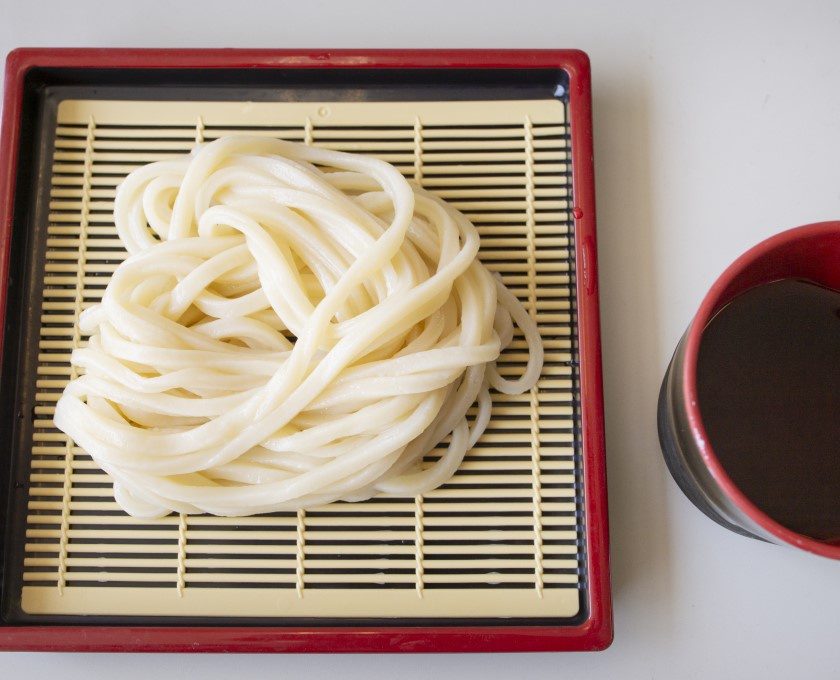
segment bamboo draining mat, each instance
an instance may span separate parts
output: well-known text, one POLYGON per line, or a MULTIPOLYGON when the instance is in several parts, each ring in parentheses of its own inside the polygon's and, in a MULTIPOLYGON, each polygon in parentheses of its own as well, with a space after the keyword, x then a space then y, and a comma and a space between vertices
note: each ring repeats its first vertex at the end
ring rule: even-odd
MULTIPOLYGON (((571 212, 571 164, 565 105, 559 101, 268 103, 67 100, 59 105, 51 179, 47 255, 44 267, 35 410, 26 533, 20 589, 22 613, 30 615, 297 617, 449 618, 573 618, 579 611, 581 590, 586 584, 581 484, 573 226, 571 212), (236 519, 173 515, 157 521, 140 521, 124 515, 114 503, 108 477, 51 423, 54 404, 74 370, 68 363, 72 348, 86 343, 76 324, 79 312, 99 299, 112 271, 125 255, 112 224, 114 190, 125 175, 142 164, 188 152, 195 144, 229 134, 266 135, 378 156, 464 212, 477 225, 482 238, 481 259, 521 298, 538 322, 546 347, 546 364, 537 388, 521 396, 494 395, 493 419, 450 483, 420 498, 381 497, 359 504, 340 503, 306 511, 236 519)), ((517 373, 525 356, 525 342, 518 336, 501 361, 504 372, 517 373)))

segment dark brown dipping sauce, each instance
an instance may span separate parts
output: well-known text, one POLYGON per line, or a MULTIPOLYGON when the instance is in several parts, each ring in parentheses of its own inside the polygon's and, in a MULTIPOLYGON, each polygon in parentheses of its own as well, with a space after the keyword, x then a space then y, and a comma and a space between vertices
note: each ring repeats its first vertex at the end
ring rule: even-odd
POLYGON ((732 299, 709 323, 701 339, 697 375, 699 407, 711 447, 733 481, 753 503, 780 524, 812 538, 834 543, 840 541, 840 292, 799 280, 784 280, 756 287, 732 299))

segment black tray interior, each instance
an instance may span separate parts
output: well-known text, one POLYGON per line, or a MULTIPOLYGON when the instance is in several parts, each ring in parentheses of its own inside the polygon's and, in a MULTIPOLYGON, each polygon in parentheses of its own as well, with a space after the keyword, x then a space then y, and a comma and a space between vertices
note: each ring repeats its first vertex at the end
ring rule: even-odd
MULTIPOLYGON (((65 99, 284 101, 362 101, 567 99, 569 77, 564 69, 334 69, 121 69, 35 68, 27 74, 23 98, 11 246, 0 391, 0 441, 4 442, 0 459, 0 489, 6 490, 6 502, 0 502, 0 625, 92 623, 114 625, 247 625, 310 626, 499 625, 499 619, 273 619, 88 616, 30 616, 21 611, 19 599, 28 491, 28 469, 34 405, 40 301, 43 290, 39 275, 45 256, 51 161, 58 104, 65 99)), ((516 625, 577 626, 588 618, 585 561, 582 552, 579 565, 580 611, 571 619, 516 619, 516 625)), ((578 505, 578 536, 583 537, 583 511, 578 505)), ((576 426, 575 449, 580 454, 580 432, 576 426)))

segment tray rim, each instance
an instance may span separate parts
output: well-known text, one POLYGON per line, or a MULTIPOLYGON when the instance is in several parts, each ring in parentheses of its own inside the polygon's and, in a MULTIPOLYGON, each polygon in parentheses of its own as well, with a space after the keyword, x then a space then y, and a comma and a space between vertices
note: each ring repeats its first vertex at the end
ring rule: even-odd
MULTIPOLYGON (((0 319, 5 317, 20 121, 26 75, 35 68, 179 69, 292 68, 440 69, 459 68, 558 68, 566 71, 569 78, 569 116, 572 145, 573 192, 581 392, 582 455, 588 580, 588 616, 580 626, 550 626, 286 627, 76 626, 37 625, 7 626, 0 622, 0 650, 33 651, 255 652, 336 653, 399 652, 506 652, 595 651, 607 648, 614 638, 610 586, 603 394, 596 244, 590 60, 581 50, 463 50, 302 50, 69 48, 19 48, 7 56, 0 147, 0 319)), ((0 324, 0 343, 5 328, 0 324)))

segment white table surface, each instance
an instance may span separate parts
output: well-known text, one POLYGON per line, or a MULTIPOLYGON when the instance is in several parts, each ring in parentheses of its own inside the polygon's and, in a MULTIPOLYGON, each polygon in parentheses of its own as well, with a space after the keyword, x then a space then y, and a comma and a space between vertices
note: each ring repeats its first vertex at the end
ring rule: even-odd
POLYGON ((0 0, 0 54, 19 46, 579 48, 589 53, 593 68, 595 149, 606 405, 615 641, 606 652, 526 655, 350 656, 0 654, 0 678, 121 678, 335 677, 464 678, 526 677, 645 678, 840 678, 837 644, 840 631, 840 563, 739 537, 715 525, 689 504, 671 480, 660 455, 655 426, 657 390, 671 353, 712 280, 743 250, 775 232, 801 224, 840 217, 840 2, 819 2, 679 2, 640 0, 635 2, 487 1, 483 5, 459 0, 288 2, 146 0, 142 2, 0 0))

